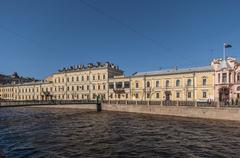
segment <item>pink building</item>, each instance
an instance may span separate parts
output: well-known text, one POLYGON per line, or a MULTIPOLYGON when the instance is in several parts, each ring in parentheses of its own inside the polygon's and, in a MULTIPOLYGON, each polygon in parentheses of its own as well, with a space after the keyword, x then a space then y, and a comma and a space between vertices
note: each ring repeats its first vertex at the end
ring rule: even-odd
POLYGON ((213 66, 215 73, 215 80, 214 78, 215 84, 214 90, 215 92, 215 100, 218 101, 222 102, 234 100, 234 102, 237 98, 239 101, 240 97, 240 61, 237 60, 237 59, 230 57, 226 58, 228 59, 214 59, 211 64, 213 66))

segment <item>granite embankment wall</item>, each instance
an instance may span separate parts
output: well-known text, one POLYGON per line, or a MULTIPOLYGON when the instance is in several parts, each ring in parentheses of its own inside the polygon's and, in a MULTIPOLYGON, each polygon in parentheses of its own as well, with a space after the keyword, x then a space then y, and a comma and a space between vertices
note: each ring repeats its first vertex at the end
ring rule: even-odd
MULTIPOLYGON (((182 106, 178 107, 171 106, 147 105, 130 105, 120 104, 116 105, 112 104, 102 104, 102 110, 111 111, 129 112, 136 113, 157 114, 162 115, 179 116, 183 117, 202 118, 214 119, 229 120, 240 121, 240 108, 212 107, 190 107, 186 106, 186 107, 182 106)), ((61 108, 72 108, 87 109, 96 110, 96 105, 92 104, 83 104, 81 105, 54 105, 34 106, 35 107, 42 107, 61 108)))
POLYGON ((238 108, 227 108, 207 107, 190 107, 186 106, 186 107, 183 106, 179 107, 169 106, 165 107, 157 105, 148 105, 150 106, 142 105, 118 105, 104 104, 103 106, 103 110, 118 111, 128 112, 141 113, 153 114, 168 115, 179 116, 184 117, 203 118, 214 119, 231 120, 240 121, 240 109, 238 108))

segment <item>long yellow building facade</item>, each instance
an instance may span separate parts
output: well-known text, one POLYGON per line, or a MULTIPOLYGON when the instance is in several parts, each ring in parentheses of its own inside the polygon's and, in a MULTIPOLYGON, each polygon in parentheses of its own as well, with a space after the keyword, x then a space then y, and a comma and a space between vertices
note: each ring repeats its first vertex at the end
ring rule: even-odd
POLYGON ((0 99, 3 100, 82 100, 95 100, 98 95, 104 100, 128 100, 151 101, 162 101, 166 100, 181 101, 219 101, 233 99, 240 99, 240 63, 234 58, 229 58, 224 60, 220 59, 214 59, 209 66, 180 69, 176 68, 174 69, 144 72, 138 72, 130 76, 124 76, 123 71, 117 66, 109 62, 105 63, 89 64, 86 66, 82 65, 72 66, 68 68, 64 68, 55 73, 51 76, 42 81, 22 83, 23 84, 10 84, 0 85, 0 99))

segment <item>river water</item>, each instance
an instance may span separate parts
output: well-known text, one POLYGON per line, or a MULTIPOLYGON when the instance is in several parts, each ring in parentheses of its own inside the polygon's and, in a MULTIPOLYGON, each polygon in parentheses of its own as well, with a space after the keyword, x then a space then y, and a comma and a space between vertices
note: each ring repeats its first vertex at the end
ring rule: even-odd
POLYGON ((20 107, 22 108, 0 108, 0 148, 6 157, 12 158, 45 157, 54 157, 58 158, 67 157, 138 157, 179 157, 183 158, 192 157, 240 157, 240 123, 236 122, 216 120, 198 119, 174 117, 154 115, 137 114, 129 113, 107 112, 98 113, 94 111, 75 109, 64 109, 20 107))

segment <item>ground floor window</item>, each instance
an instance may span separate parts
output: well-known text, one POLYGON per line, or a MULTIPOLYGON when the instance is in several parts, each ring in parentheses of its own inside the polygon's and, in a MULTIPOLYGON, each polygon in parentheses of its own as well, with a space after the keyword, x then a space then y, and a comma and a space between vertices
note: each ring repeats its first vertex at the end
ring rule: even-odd
POLYGON ((180 98, 180 92, 176 92, 176 98, 180 98))
POLYGON ((190 92, 187 93, 188 98, 191 98, 192 97, 192 93, 190 92))
POLYGON ((150 98, 150 93, 147 93, 147 98, 150 98))
POLYGON ((135 96, 137 99, 139 97, 138 93, 136 93, 135 96))
POLYGON ((207 92, 202 92, 202 96, 203 98, 207 98, 207 92))
POLYGON ((160 98, 160 97, 159 93, 156 93, 156 98, 160 98))

